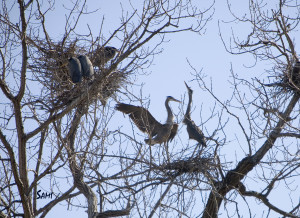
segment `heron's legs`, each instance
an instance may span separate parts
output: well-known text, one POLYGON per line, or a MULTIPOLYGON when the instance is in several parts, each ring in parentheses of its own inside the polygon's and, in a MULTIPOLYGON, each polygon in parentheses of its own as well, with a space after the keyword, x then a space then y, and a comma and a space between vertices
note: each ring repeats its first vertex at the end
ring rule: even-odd
POLYGON ((168 142, 165 142, 164 145, 165 150, 167 158, 167 162, 170 163, 170 158, 168 146, 168 142))

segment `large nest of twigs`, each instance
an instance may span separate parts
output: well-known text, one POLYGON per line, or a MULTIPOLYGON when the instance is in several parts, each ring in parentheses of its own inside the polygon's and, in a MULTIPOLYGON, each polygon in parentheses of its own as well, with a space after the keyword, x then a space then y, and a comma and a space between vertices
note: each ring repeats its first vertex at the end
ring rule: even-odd
POLYGON ((189 158, 182 160, 177 160, 170 163, 168 163, 162 166, 163 169, 166 170, 175 172, 176 174, 191 173, 199 173, 206 174, 210 171, 215 170, 217 166, 213 158, 205 157, 191 157, 193 158, 189 158))
POLYGON ((282 70, 284 73, 279 76, 280 79, 279 82, 268 84, 268 86, 274 86, 279 87, 280 90, 289 91, 300 93, 300 62, 296 62, 293 67, 291 67, 287 66, 285 70, 282 70))
POLYGON ((59 94, 56 98, 54 102, 54 108, 57 109, 67 106, 78 97, 88 91, 88 97, 83 101, 90 101, 100 100, 102 105, 105 106, 108 99, 113 96, 115 92, 119 89, 122 84, 126 82, 126 73, 119 71, 114 71, 109 73, 95 74, 94 80, 90 81, 87 80, 77 84, 69 90, 65 90, 59 94))
POLYGON ((61 45, 61 43, 53 44, 50 49, 49 46, 39 42, 38 50, 34 50, 31 55, 31 59, 32 61, 29 66, 35 76, 35 79, 39 81, 42 85, 42 97, 44 102, 53 110, 60 109, 70 104, 75 99, 85 92, 88 92, 88 99, 83 99, 92 101, 96 100, 100 100, 103 106, 105 105, 108 98, 112 96, 126 81, 127 76, 125 72, 118 71, 110 69, 110 62, 106 63, 103 67, 94 67, 94 79, 89 79, 83 78, 81 82, 74 84, 71 79, 68 64, 68 59, 71 57, 77 57, 80 55, 86 55, 91 58, 94 54, 91 52, 87 52, 83 46, 77 46, 75 41, 61 45), (92 84, 97 83, 97 86, 92 84))

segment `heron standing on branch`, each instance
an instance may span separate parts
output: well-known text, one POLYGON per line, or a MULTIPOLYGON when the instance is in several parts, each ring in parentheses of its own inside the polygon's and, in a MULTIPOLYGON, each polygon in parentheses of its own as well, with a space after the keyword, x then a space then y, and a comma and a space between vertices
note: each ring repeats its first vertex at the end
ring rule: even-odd
POLYGON ((193 139, 200 143, 202 146, 206 147, 206 139, 203 133, 190 117, 190 113, 191 107, 193 90, 185 83, 186 86, 188 90, 189 100, 186 112, 184 118, 183 123, 187 126, 187 130, 189 137, 189 139, 193 139))
POLYGON ((155 119, 148 110, 142 107, 121 103, 116 104, 116 109, 126 114, 129 114, 129 116, 133 121, 138 128, 143 132, 147 133, 150 137, 144 141, 150 145, 166 143, 173 140, 177 132, 178 126, 179 125, 173 122, 174 117, 169 105, 169 101, 181 102, 170 96, 168 96, 165 102, 165 106, 167 111, 168 116, 165 124, 162 124, 155 119))

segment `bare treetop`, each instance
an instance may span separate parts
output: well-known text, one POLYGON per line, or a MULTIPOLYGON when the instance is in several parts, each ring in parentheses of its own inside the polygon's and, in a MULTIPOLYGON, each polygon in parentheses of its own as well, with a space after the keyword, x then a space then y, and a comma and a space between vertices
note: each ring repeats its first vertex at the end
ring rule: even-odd
POLYGON ((258 217, 300 217, 299 190, 299 115, 300 75, 298 38, 300 15, 300 5, 295 1, 250 1, 241 5, 232 1, 225 2, 178 0, 173 1, 165 0, 127 1, 100 3, 80 0, 67 1, 3 1, 0 10, 0 166, 0 217, 43 217, 61 213, 67 216, 76 211, 76 216, 101 217, 258 217), (143 98, 143 87, 140 83, 150 84, 152 93, 172 95, 182 88, 182 96, 187 96, 187 101, 169 106, 169 100, 177 100, 169 96, 165 102, 168 115, 167 122, 163 125, 154 113, 158 108, 160 114, 163 103, 155 105, 154 98, 143 98), (210 20, 215 18, 219 11, 222 17, 228 11, 231 19, 221 17, 218 23, 219 33, 214 33, 223 44, 228 54, 222 53, 222 49, 215 46, 217 38, 209 39, 202 34, 211 32, 210 20), (175 57, 189 58, 189 54, 195 55, 196 64, 209 63, 208 68, 198 69, 189 59, 185 70, 192 78, 184 78, 176 67, 175 57), (163 70, 158 72, 160 81, 153 81, 150 75, 156 64, 169 60, 167 68, 172 74, 169 78, 163 70), (213 77, 207 77, 217 65, 220 70, 217 75, 222 82, 220 87, 215 87, 213 77), (173 39, 179 40, 169 45, 177 49, 165 59, 160 55, 173 39), (188 32, 197 36, 206 49, 199 47, 198 41, 192 41, 188 32), (192 47, 190 53, 181 54, 187 44, 192 47), (226 88, 230 89, 230 96, 220 93, 226 88), (181 88, 171 83, 175 80, 180 80, 181 88), (222 60, 231 55, 227 66, 222 60), (104 9, 108 4, 114 4, 114 8, 104 9), (129 119, 115 109, 130 115, 129 119), (235 62, 234 56, 244 57, 235 62), (163 80, 164 87, 156 85, 163 80), (226 72, 230 72, 230 78, 226 78, 226 72), (244 67, 237 70, 236 64, 244 67), (246 75, 243 70, 251 73, 246 75))
POLYGON ((63 202, 79 208, 75 199, 82 201, 89 217, 100 217, 129 215, 137 200, 131 197, 133 184, 130 180, 143 177, 140 171, 136 177, 133 173, 140 163, 149 169, 149 164, 143 157, 145 152, 138 152, 132 156, 111 150, 111 145, 120 146, 122 141, 117 140, 116 134, 122 136, 121 132, 112 131, 109 126, 115 110, 106 104, 133 95, 125 92, 126 88, 134 83, 134 78, 142 74, 151 64, 155 55, 161 52, 167 34, 189 31, 200 32, 209 17, 209 7, 202 11, 190 1, 145 1, 136 8, 136 2, 129 2, 123 11, 125 5, 120 4, 121 14, 116 14, 120 19, 117 29, 105 29, 110 23, 100 9, 94 8, 92 3, 80 0, 61 3, 54 1, 25 1, 19 0, 15 2, 3 2, 1 6, 0 25, 0 47, 1 68, 0 89, 4 100, 1 99, 1 124, 0 129, 1 149, 0 158, 5 177, 1 181, 1 215, 31 217, 38 216, 43 217, 63 202), (96 32, 92 23, 87 22, 86 29, 82 28, 81 21, 89 21, 89 16, 97 17, 99 24, 96 32), (42 193, 51 198, 47 203, 40 203, 40 197, 46 197, 42 193), (45 183, 50 184, 48 191, 41 191, 45 183), (64 19, 56 20, 60 16, 64 14, 64 19), (120 196, 120 201, 116 200, 116 196, 120 196))

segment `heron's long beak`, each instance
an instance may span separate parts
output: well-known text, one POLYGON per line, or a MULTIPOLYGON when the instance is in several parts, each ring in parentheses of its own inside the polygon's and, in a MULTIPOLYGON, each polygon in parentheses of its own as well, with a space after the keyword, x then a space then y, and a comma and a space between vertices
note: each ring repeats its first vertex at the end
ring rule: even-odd
POLYGON ((185 81, 184 82, 186 87, 189 88, 189 87, 185 81))
POLYGON ((176 102, 180 103, 182 102, 174 98, 172 100, 176 102))
POLYGON ((191 91, 191 89, 184 80, 185 85, 189 91, 190 89, 191 91))

